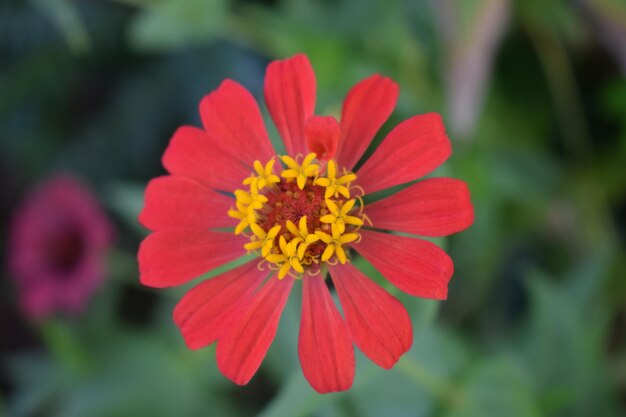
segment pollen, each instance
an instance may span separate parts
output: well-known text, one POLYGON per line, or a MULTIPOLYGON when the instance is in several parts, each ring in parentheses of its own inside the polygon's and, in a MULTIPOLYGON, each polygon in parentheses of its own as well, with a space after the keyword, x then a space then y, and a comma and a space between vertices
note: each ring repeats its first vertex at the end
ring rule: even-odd
POLYGON ((279 280, 289 275, 298 278, 307 273, 314 275, 319 273, 325 264, 345 263, 350 261, 350 245, 360 240, 359 230, 367 219, 363 212, 362 201, 359 195, 352 196, 352 191, 361 189, 351 184, 358 178, 355 174, 344 169, 340 172, 335 161, 329 160, 325 164, 317 160, 315 152, 305 156, 273 158, 264 164, 260 161, 254 161, 252 173, 243 182, 244 187, 234 191, 235 205, 228 211, 228 215, 239 223, 235 224, 234 233, 249 236, 250 241, 243 246, 247 251, 260 257, 259 267, 266 265, 277 272, 279 280))

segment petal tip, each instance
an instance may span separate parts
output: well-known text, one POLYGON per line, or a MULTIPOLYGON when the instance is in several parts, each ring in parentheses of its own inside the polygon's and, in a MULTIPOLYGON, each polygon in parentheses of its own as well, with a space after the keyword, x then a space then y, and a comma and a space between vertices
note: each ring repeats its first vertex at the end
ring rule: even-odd
POLYGON ((312 384, 309 380, 309 382, 314 390, 320 394, 327 394, 340 392, 348 390, 352 387, 353 383, 353 379, 347 382, 347 383, 335 386, 321 386, 312 384))

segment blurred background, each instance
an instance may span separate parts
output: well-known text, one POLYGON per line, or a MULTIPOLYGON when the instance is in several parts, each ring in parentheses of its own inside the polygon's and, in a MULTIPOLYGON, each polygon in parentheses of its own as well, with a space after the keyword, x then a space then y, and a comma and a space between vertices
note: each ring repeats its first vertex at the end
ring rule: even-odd
MULTIPOLYGON (((626 4, 623 0, 533 1, 481 0, 84 0, 3 0, 0 4, 0 246, 0 416, 210 416, 447 416, 625 416, 626 389, 626 4), (392 371, 383 371, 358 354, 355 384, 349 392, 320 396, 302 378, 297 356, 299 291, 294 292, 282 318, 277 338, 260 370, 248 387, 237 387, 217 372, 214 347, 188 351, 171 319, 172 308, 189 287, 156 291, 139 285, 135 255, 145 232, 136 221, 148 179, 165 173, 159 160, 175 128, 183 124, 200 125, 197 108, 200 99, 227 77, 243 83, 262 102, 263 75, 269 60, 307 53, 318 76, 318 114, 338 114, 346 91, 357 81, 375 72, 390 76, 401 85, 398 108, 377 137, 377 142, 397 123, 415 114, 435 111, 443 114, 455 154, 433 175, 458 177, 468 182, 477 214, 475 224, 464 233, 436 241, 451 254, 456 267, 447 302, 414 299, 395 292, 412 314, 415 338, 413 347, 392 371), (39 284, 34 280, 24 287, 15 259, 22 259, 15 236, 24 234, 19 227, 72 209, 47 207, 47 198, 34 195, 60 174, 76 178, 98 210, 111 233, 92 260, 105 266, 97 285, 84 293, 84 306, 74 311, 29 311, 23 294, 39 284), (29 203, 40 207, 32 220, 17 221, 29 203)), ((84 253, 54 254, 63 266, 84 253)), ((269 132, 278 137, 262 104, 269 132)))

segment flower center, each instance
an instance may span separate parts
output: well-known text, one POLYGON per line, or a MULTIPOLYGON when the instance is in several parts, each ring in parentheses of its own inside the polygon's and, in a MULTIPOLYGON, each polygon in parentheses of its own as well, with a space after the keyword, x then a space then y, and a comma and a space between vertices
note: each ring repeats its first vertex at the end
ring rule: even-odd
POLYGON ((78 265, 83 258, 85 250, 85 245, 84 238, 78 227, 71 225, 66 225, 63 229, 56 232, 46 243, 46 252, 50 265, 55 271, 60 273, 65 276, 73 271, 78 265))
POLYGON ((338 174, 336 163, 332 159, 323 167, 315 160, 316 155, 310 152, 301 162, 288 156, 280 157, 285 166, 277 176, 274 171, 275 158, 263 165, 259 160, 254 162, 254 173, 242 182, 248 189, 235 191, 236 207, 228 211, 229 216, 240 221, 235 228, 235 234, 249 232, 250 242, 243 246, 249 251, 256 253, 273 269, 278 270, 278 276, 281 280, 288 274, 298 278, 304 273, 317 274, 324 263, 333 264, 337 262, 346 263, 349 259, 348 245, 360 239, 358 231, 367 218, 362 212, 362 201, 360 195, 352 196, 350 191, 356 188, 350 185, 357 178, 355 174, 345 170, 338 174))

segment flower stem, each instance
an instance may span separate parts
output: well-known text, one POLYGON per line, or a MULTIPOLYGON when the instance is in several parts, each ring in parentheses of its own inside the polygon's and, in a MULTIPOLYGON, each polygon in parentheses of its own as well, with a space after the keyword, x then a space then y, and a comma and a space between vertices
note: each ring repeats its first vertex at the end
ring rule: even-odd
POLYGON ((76 373, 82 373, 88 368, 89 364, 88 356, 84 349, 80 344, 72 330, 64 323, 53 319, 42 322, 39 328, 41 336, 46 346, 54 358, 66 368, 71 370, 76 373))
POLYGON ((399 361, 397 368, 401 371, 417 385, 423 387, 440 401, 447 404, 456 404, 459 400, 459 394, 457 389, 446 381, 435 375, 412 358, 405 356, 399 361))

